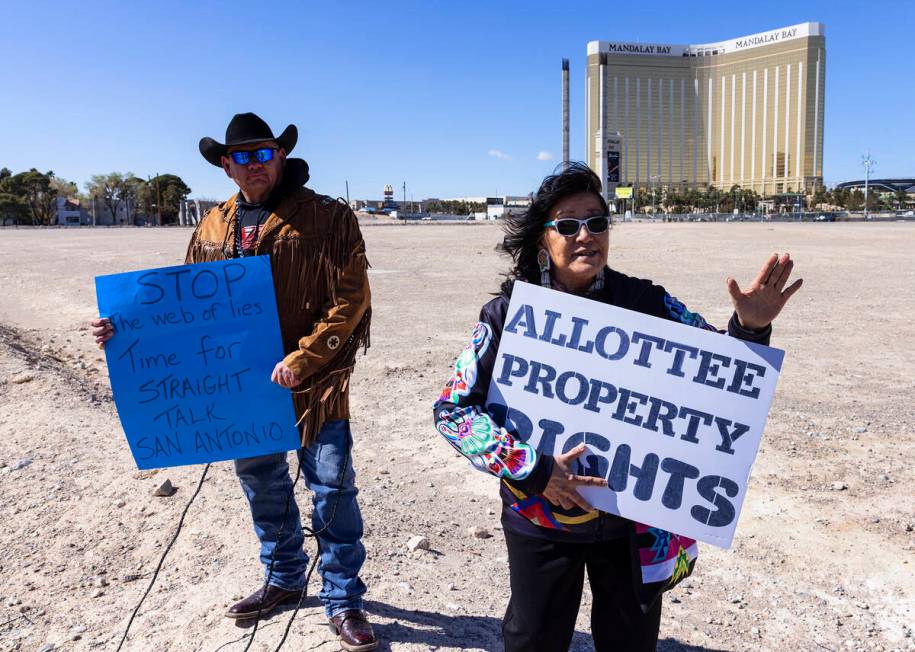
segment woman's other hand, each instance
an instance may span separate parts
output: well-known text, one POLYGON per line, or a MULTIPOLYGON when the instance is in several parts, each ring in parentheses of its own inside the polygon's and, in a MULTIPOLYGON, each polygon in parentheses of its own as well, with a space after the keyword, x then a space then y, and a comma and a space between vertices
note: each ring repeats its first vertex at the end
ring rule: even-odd
POLYGON ((571 472, 572 463, 587 450, 585 444, 581 444, 565 453, 554 456, 554 463, 551 476, 543 495, 549 502, 568 510, 576 506, 586 511, 594 511, 593 507, 578 493, 577 488, 583 486, 607 486, 607 481, 603 478, 576 475, 571 472))
POLYGON ((803 282, 800 278, 786 288, 785 287, 794 266, 794 262, 787 253, 781 256, 776 253, 770 256, 746 290, 741 290, 736 280, 729 277, 726 284, 740 324, 745 328, 753 330, 761 330, 770 324, 780 312, 790 297, 799 290, 803 282))
POLYGON ((91 320, 89 324, 92 330, 91 332, 94 338, 96 343, 100 349, 104 349, 104 343, 114 335, 114 327, 108 318, 99 318, 99 319, 91 320))

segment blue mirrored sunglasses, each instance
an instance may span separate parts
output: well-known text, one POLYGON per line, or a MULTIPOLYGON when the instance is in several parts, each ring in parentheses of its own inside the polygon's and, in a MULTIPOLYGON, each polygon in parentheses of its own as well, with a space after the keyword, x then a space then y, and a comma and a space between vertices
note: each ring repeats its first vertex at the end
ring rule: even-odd
POLYGON ((248 165, 251 161, 252 155, 257 162, 261 163, 265 163, 273 159, 275 150, 274 148, 262 148, 252 151, 233 151, 230 155, 234 162, 239 165, 248 165))
POLYGON ((570 237, 576 236, 579 232, 583 224, 592 235, 602 234, 608 230, 610 223, 610 216, 602 215, 582 219, 570 218, 563 218, 547 222, 544 227, 554 227, 561 236, 570 237))

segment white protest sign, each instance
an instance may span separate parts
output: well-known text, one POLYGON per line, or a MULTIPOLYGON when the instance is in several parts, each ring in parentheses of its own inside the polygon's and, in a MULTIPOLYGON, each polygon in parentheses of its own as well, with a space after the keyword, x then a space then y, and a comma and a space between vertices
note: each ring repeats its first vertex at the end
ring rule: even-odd
POLYGON ((584 441, 589 450, 580 458, 584 474, 606 477, 609 487, 581 489, 582 495, 598 509, 725 548, 731 544, 784 355, 780 350, 517 281, 510 302, 487 399, 487 411, 504 417, 505 425, 541 451, 551 455, 566 452, 584 441))

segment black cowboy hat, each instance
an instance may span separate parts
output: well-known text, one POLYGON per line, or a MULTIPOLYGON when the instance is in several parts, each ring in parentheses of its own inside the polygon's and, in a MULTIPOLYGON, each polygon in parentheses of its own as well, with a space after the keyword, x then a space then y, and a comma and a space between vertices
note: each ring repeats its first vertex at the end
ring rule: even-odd
POLYGON ((207 161, 215 166, 221 167, 221 157, 227 155, 229 148, 242 145, 268 141, 273 141, 288 154, 292 151, 297 141, 297 128, 291 124, 286 127, 279 137, 275 137, 266 122, 254 113, 242 113, 234 116, 227 127, 224 144, 218 142, 212 138, 206 137, 202 138, 199 143, 199 151, 207 161))

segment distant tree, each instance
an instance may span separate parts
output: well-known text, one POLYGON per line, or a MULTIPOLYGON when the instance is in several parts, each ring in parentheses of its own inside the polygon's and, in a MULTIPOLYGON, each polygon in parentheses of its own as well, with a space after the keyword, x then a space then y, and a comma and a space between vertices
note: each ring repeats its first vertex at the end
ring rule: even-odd
POLYGON ((757 210, 760 199, 760 197, 757 192, 751 189, 744 189, 742 195, 742 210, 745 212, 754 212, 757 210))
POLYGON ((667 189, 662 193, 660 205, 665 212, 681 212, 683 201, 679 192, 674 189, 667 189))
POLYGON ((78 195, 78 189, 76 184, 56 176, 51 179, 50 184, 52 189, 56 190, 58 197, 62 197, 66 199, 75 199, 78 195))
POLYGON ((860 189, 856 188, 852 193, 846 197, 845 206, 848 210, 857 211, 862 209, 864 205, 864 194, 860 189))
POLYGON ((811 202, 813 207, 816 208, 823 204, 827 203, 827 194, 824 188, 818 185, 813 194, 811 202))
POLYGON ((131 224, 136 224, 136 219, 137 209, 141 202, 141 195, 145 194, 145 190, 146 182, 136 176, 129 171, 122 180, 117 189, 118 199, 124 203, 126 211, 127 222, 131 224))
POLYGON ((163 223, 172 223, 176 222, 180 210, 181 202, 185 200, 192 190, 186 185, 180 177, 170 174, 165 174, 153 178, 149 183, 149 191, 154 199, 162 204, 159 208, 161 212, 163 223))
POLYGON ((124 178, 120 173, 114 172, 104 175, 93 175, 85 185, 86 190, 90 196, 102 201, 112 215, 113 222, 117 223, 117 212, 122 200, 121 197, 121 191, 124 178))
POLYGON ((905 190, 900 188, 895 191, 894 195, 894 199, 896 204, 897 209, 901 210, 905 208, 908 200, 908 196, 905 190))
POLYGON ((849 204, 851 193, 847 188, 835 188, 833 191, 833 196, 834 204, 844 209, 847 209, 849 204))
POLYGON ((26 203, 30 211, 32 224, 51 224, 56 216, 56 204, 57 192, 51 185, 53 172, 42 173, 33 168, 27 172, 23 172, 3 178, 0 191, 13 195, 26 203))
POLYGON ((142 211, 146 218, 147 222, 157 224, 156 214, 153 208, 156 201, 155 192, 155 188, 151 181, 137 180, 141 183, 135 183, 135 188, 137 207, 142 206, 142 211))
POLYGON ((874 211, 883 210, 888 206, 884 200, 884 193, 869 191, 867 199, 867 207, 869 211, 874 211))
POLYGON ((714 212, 718 206, 720 193, 719 189, 715 188, 710 185, 706 185, 706 187, 698 192, 698 208, 706 212, 714 212))
POLYGON ((651 191, 643 187, 639 187, 634 194, 634 203, 637 207, 633 212, 641 211, 642 212, 650 211, 652 204, 652 198, 651 191))
POLYGON ((20 197, 10 193, 0 192, 0 225, 4 225, 8 223, 18 224, 29 221, 29 207, 27 202, 20 197))

